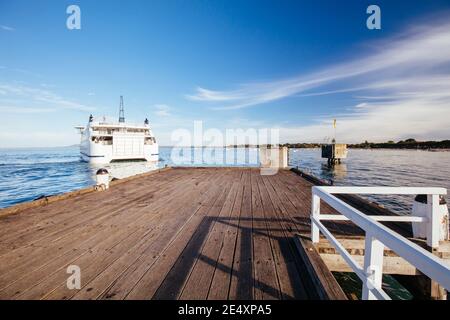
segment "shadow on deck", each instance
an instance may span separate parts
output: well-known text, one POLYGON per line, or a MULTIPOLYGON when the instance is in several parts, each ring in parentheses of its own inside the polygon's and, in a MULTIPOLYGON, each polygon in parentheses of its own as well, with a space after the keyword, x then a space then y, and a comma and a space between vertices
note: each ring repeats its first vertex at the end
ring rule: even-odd
MULTIPOLYGON (((283 170, 272 176, 260 176, 258 168, 177 168, 147 176, 141 176, 114 186, 107 191, 82 194, 41 206, 31 207, 0 220, 0 298, 7 299, 317 299, 316 287, 307 273, 294 241, 296 234, 310 234, 309 216, 312 184, 291 171, 283 170), (71 290, 66 287, 68 265, 78 265, 81 270, 81 289, 71 290)), ((355 227, 347 224, 330 222, 328 226, 338 234, 355 234, 355 227)), ((333 213, 332 209, 323 203, 323 212, 333 213)))

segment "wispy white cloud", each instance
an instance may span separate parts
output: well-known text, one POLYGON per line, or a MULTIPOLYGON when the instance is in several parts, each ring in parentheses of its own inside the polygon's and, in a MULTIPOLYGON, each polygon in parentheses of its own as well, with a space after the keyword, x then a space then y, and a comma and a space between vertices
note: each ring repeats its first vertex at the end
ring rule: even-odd
MULTIPOLYGON (((377 103, 368 103, 355 108, 355 112, 338 118, 337 127, 337 140, 342 142, 353 143, 367 140, 372 141, 387 141, 393 139, 415 138, 421 140, 448 139, 450 135, 448 127, 449 111, 449 106, 447 102, 433 102, 433 109, 431 110, 424 108, 424 102, 429 104, 429 101, 422 101, 414 99, 405 99, 405 100, 386 103, 381 104, 377 103)), ((323 142, 324 138, 331 138, 334 134, 331 120, 320 119, 314 122, 310 125, 294 127, 280 127, 280 135, 283 142, 295 142, 300 141, 323 142)))
MULTIPOLYGON (((366 76, 370 78, 389 78, 414 76, 421 73, 435 72, 435 68, 450 63, 450 22, 437 26, 414 28, 401 35, 383 42, 376 43, 372 48, 372 53, 365 57, 327 67, 318 71, 288 79, 259 83, 254 83, 242 85, 237 89, 228 91, 217 91, 198 87, 196 93, 186 96, 191 100, 215 103, 219 101, 222 105, 215 108, 220 109, 237 109, 266 103, 284 98, 344 80, 352 80, 357 81, 366 76), (223 102, 231 103, 223 105, 223 102)), ((305 93, 305 95, 318 95, 367 89, 367 86, 360 86, 353 88, 344 88, 329 91, 312 93, 305 93)))
POLYGON ((55 112, 57 109, 53 108, 47 108, 27 107, 6 106, 0 106, 0 112, 3 113, 15 113, 22 114, 41 113, 55 112))
MULTIPOLYGON (((341 108, 339 113, 329 116, 339 118, 341 138, 358 141, 363 138, 380 140, 401 137, 410 134, 425 138, 450 138, 450 128, 444 119, 450 119, 450 24, 447 16, 447 21, 437 20, 431 25, 424 25, 413 27, 398 35, 369 45, 370 51, 362 51, 358 53, 359 58, 355 58, 292 78, 273 81, 245 84, 233 90, 219 91, 202 88, 198 88, 195 94, 186 97, 191 100, 206 103, 212 108, 225 110, 245 108, 265 104, 289 97, 299 99, 303 97, 342 94, 355 98, 355 106, 350 108, 341 108)), ((330 123, 321 119, 315 119, 310 126, 281 129, 286 138, 297 141, 302 139, 317 140, 323 139, 325 132, 330 131, 330 123)))
POLYGON ((0 29, 1 29, 5 31, 15 31, 15 28, 8 26, 4 25, 0 25, 0 29))
POLYGON ((156 104, 152 107, 157 110, 154 112, 157 116, 163 117, 167 117, 171 116, 170 110, 171 110, 170 106, 169 106, 165 104, 156 104))
MULTIPOLYGON (((62 109, 69 109, 83 111, 91 111, 95 110, 95 108, 67 99, 49 90, 45 89, 32 87, 23 85, 0 84, 0 92, 10 101, 23 99, 27 99, 31 103, 44 104, 47 106, 56 107, 62 109)), ((0 103, 3 101, 0 99, 0 103)))

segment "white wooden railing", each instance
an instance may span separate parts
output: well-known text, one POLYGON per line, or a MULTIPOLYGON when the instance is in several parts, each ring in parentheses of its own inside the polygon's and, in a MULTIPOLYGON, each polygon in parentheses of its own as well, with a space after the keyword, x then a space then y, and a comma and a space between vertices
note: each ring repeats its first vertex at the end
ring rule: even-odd
POLYGON ((440 223, 438 215, 439 205, 439 196, 448 194, 445 188, 390 187, 363 187, 314 186, 312 190, 311 235, 313 243, 318 243, 320 232, 329 240, 353 270, 363 283, 363 299, 391 299, 382 289, 383 261, 384 248, 387 247, 414 266, 424 274, 437 282, 445 288, 450 291, 450 268, 443 260, 378 222, 379 221, 414 222, 427 223, 427 242, 429 246, 434 248, 439 245, 439 239, 440 223), (332 194, 396 194, 409 195, 424 194, 428 195, 428 217, 403 216, 369 216, 356 209, 338 198, 332 194), (350 254, 321 222, 324 220, 349 220, 365 231, 365 245, 364 266, 360 266, 350 254), (320 200, 324 201, 341 214, 320 214, 320 200))

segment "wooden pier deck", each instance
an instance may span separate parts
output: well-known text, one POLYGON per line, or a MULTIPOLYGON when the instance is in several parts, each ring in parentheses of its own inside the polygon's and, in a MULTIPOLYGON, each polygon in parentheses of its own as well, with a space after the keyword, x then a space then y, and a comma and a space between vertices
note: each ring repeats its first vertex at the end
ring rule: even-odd
MULTIPOLYGON (((310 232, 309 220, 311 197, 311 184, 291 171, 281 169, 277 175, 261 176, 258 168, 174 168, 162 172, 138 177, 112 187, 106 191, 81 194, 41 206, 27 208, 15 214, 0 218, 0 299, 302 299, 317 298, 314 287, 294 242, 294 234, 310 232), (81 289, 68 289, 66 283, 68 277, 67 268, 71 264, 81 268, 81 289)), ((344 227, 336 224, 336 232, 347 233, 344 227)))

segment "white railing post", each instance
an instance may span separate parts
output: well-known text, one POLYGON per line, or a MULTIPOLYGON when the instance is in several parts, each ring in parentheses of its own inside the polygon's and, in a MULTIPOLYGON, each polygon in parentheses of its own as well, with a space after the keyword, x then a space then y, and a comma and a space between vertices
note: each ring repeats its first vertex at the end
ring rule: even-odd
POLYGON ((364 271, 366 275, 366 281, 363 280, 363 287, 362 300, 373 300, 378 298, 370 290, 376 289, 381 290, 382 284, 383 264, 383 260, 384 246, 382 242, 373 237, 373 235, 369 233, 366 233, 365 244, 364 267, 364 271))
POLYGON ((427 195, 428 219, 427 230, 427 242, 428 246, 432 248, 436 248, 439 246, 440 232, 439 209, 439 194, 427 195))
POLYGON ((312 190, 311 229, 311 237, 316 244, 319 240, 319 231, 329 240, 353 270, 363 283, 362 299, 391 299, 382 289, 383 262, 384 246, 388 247, 406 261, 410 263, 428 277, 450 292, 450 267, 440 258, 411 241, 386 227, 378 221, 397 221, 426 223, 427 229, 427 241, 431 248, 438 247, 442 230, 439 200, 441 195, 447 194, 447 190, 442 188, 416 188, 412 187, 406 188, 384 187, 336 187, 314 186, 312 190), (428 198, 427 217, 413 217, 391 220, 391 216, 370 217, 338 198, 333 194, 426 194, 428 198), (350 220, 366 232, 365 244, 364 267, 360 265, 321 222, 323 220, 350 220), (320 201, 325 202, 340 214, 320 214, 320 201))
MULTIPOLYGON (((315 218, 319 219, 320 211, 320 198, 319 196, 315 194, 314 190, 313 189, 312 195, 311 216, 311 218, 315 218)), ((320 238, 320 232, 319 228, 315 223, 313 219, 311 219, 311 239, 313 243, 318 243, 320 238)))

